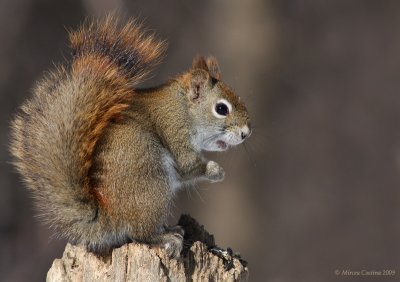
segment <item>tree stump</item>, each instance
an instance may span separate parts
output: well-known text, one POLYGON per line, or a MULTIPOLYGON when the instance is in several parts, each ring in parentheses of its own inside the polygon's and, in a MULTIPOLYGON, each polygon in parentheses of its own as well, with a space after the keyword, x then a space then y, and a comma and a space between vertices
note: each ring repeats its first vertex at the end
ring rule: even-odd
POLYGON ((169 259, 162 248, 151 247, 145 244, 134 243, 126 244, 113 250, 111 255, 102 257, 87 251, 85 247, 67 244, 61 259, 55 259, 47 275, 47 282, 58 281, 152 281, 247 281, 248 277, 247 263, 238 254, 234 254, 230 248, 224 250, 216 246, 213 235, 211 235, 191 217, 187 215, 182 215, 178 223, 185 231, 183 252, 180 259, 169 259))

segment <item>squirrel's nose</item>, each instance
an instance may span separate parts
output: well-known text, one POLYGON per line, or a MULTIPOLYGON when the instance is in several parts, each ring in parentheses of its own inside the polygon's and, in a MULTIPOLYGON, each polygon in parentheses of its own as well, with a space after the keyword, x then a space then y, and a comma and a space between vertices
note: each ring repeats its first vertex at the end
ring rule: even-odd
POLYGON ((247 126, 242 127, 241 132, 241 136, 242 140, 243 140, 248 137, 251 133, 251 130, 249 125, 245 125, 247 126))

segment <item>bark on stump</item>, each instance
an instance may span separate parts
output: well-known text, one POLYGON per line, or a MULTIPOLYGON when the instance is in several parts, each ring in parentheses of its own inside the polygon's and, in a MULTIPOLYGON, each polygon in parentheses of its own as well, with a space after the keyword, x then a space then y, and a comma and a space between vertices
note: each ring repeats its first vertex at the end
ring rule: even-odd
POLYGON ((215 244, 213 235, 211 235, 190 216, 182 215, 178 223, 185 229, 185 246, 181 258, 177 260, 168 258, 164 250, 160 248, 149 247, 147 244, 130 243, 115 249, 109 257, 100 257, 87 251, 84 247, 67 244, 62 259, 55 259, 47 275, 47 281, 129 281, 243 281, 247 281, 248 277, 247 263, 241 259, 239 254, 233 254, 232 249, 225 250, 218 248, 215 244))

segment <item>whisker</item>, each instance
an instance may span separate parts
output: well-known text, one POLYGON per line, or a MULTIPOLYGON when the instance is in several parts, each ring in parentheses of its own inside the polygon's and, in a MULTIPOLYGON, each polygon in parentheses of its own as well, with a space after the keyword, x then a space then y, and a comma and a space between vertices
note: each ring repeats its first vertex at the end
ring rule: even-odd
POLYGON ((203 197, 201 195, 197 188, 198 188, 197 184, 194 184, 193 186, 194 190, 198 196, 202 203, 205 203, 205 201, 203 197))
POLYGON ((225 157, 226 155, 226 171, 231 171, 233 167, 233 165, 236 163, 232 160, 235 158, 234 154, 224 154, 225 157))
POLYGON ((253 167, 256 167, 257 166, 256 163, 253 158, 252 155, 248 149, 245 143, 241 143, 243 144, 243 147, 245 150, 248 160, 252 163, 253 167))
POLYGON ((189 200, 192 200, 192 196, 190 191, 190 187, 188 187, 184 190, 186 190, 187 196, 189 200))

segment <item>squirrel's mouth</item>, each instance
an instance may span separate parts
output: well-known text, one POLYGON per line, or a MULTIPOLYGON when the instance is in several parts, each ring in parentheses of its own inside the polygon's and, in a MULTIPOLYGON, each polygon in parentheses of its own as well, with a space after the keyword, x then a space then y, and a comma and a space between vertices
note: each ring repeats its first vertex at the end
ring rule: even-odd
POLYGON ((228 147, 227 143, 221 140, 218 140, 216 143, 219 149, 224 150, 226 150, 228 147))

